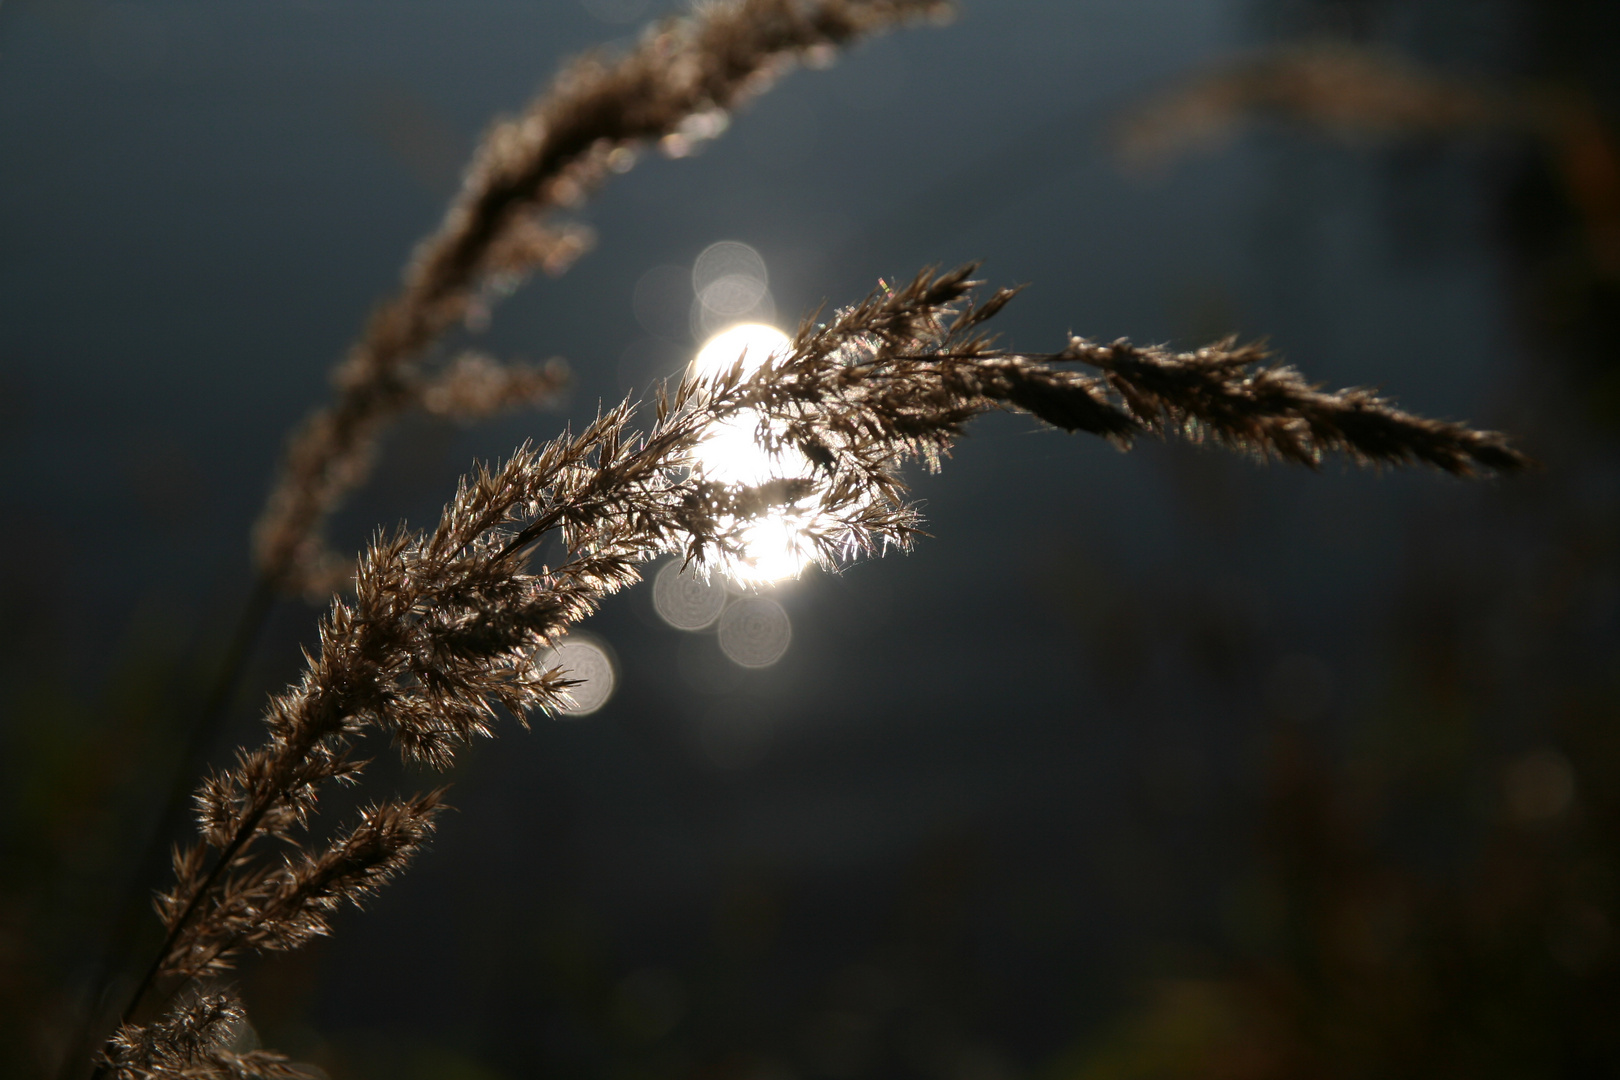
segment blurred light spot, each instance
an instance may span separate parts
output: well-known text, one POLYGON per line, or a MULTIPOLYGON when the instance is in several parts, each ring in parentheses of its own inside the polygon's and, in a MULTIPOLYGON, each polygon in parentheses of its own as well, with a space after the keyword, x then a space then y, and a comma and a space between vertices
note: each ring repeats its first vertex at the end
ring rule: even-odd
MULTIPOLYGON (((688 139, 697 142, 711 140, 718 137, 728 129, 730 122, 730 115, 725 109, 711 108, 687 115, 678 125, 678 132, 688 139)), ((762 259, 759 265, 763 266, 762 259)), ((758 259, 757 252, 754 257, 758 259)))
POLYGON ((693 291, 700 297, 713 287, 723 283, 753 295, 746 302, 751 305, 768 287, 768 274, 764 260, 755 249, 746 244, 734 241, 720 241, 704 249, 694 262, 692 272, 693 291))
POLYGON ((626 24, 639 20, 650 6, 650 0, 581 0, 583 8, 591 15, 601 21, 618 24, 626 24))
POLYGON ((655 1041, 670 1033, 684 1016, 686 996, 678 976, 673 971, 657 968, 645 968, 630 974, 618 986, 614 1001, 614 1017, 618 1027, 628 1035, 646 1041, 655 1041))
POLYGON ((791 622, 785 610, 771 598, 757 596, 743 598, 730 605, 721 616, 719 626, 719 642, 724 653, 734 662, 744 667, 761 668, 775 664, 786 651, 791 641, 791 622))
POLYGON ((568 678, 580 681, 568 690, 573 703, 561 709, 565 715, 584 716, 596 712, 610 699, 615 689, 616 677, 613 660, 604 646, 587 638, 573 637, 540 654, 537 662, 543 669, 560 668, 568 678))
POLYGON ((1509 816, 1522 823, 1533 823, 1546 821, 1562 815, 1574 801, 1575 779, 1569 760, 1555 749, 1543 749, 1520 757, 1509 766, 1504 777, 1504 790, 1509 816))
POLYGON ((710 626, 720 615, 726 600, 726 587, 718 580, 707 580, 690 568, 683 569, 679 558, 665 564, 659 571, 655 579, 653 593, 654 606, 660 616, 671 626, 682 630, 695 631, 710 626))
POLYGON ((1264 691, 1265 700, 1275 714, 1284 719, 1299 722, 1314 720, 1326 712, 1332 701, 1335 682, 1331 669, 1319 658, 1302 653, 1282 657, 1272 669, 1265 682, 1264 691))
POLYGON ((742 275, 727 275, 708 285, 699 295, 707 309, 723 317, 736 317, 749 313, 765 294, 763 281, 742 275))
POLYGON ((696 300, 691 308, 691 324, 699 336, 706 336, 740 321, 760 322, 775 317, 775 306, 768 289, 769 277, 763 257, 749 245, 734 241, 721 241, 706 248, 695 261, 691 273, 691 288, 696 300))
POLYGON ((771 732, 767 718, 755 712, 728 711, 705 716, 700 725, 698 734, 699 744, 707 760, 717 768, 730 771, 750 768, 764 759, 769 746, 771 732))
MULTIPOLYGON (((740 322, 767 323, 775 319, 776 311, 773 297, 767 290, 749 307, 733 312, 723 312, 705 303, 702 297, 695 299, 689 309, 688 327, 690 336, 701 341, 740 322)), ((734 300, 737 293, 727 293, 717 286, 721 300, 730 295, 734 300)))

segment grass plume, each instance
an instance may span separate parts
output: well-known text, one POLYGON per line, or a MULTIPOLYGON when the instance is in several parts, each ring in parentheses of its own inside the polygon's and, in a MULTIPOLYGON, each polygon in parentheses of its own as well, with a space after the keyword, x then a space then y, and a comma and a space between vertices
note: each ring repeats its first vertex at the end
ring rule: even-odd
POLYGON ((728 0, 652 27, 635 48, 614 61, 594 53, 571 63, 523 115, 494 124, 473 159, 459 193, 439 229, 420 244, 406 270, 401 291, 379 308, 334 374, 336 401, 312 414, 290 441, 278 479, 255 531, 255 557, 261 572, 284 589, 322 594, 332 585, 334 559, 320 538, 320 525, 335 503, 367 475, 374 441, 391 418, 432 398, 417 368, 434 343, 460 323, 485 319, 489 302, 536 268, 559 274, 589 243, 582 232, 555 224, 552 214, 577 205, 610 174, 630 167, 637 147, 656 142, 678 157, 695 141, 718 134, 728 111, 764 89, 798 58, 839 47, 902 22, 945 12, 942 0, 728 0))
MULTIPOLYGON (((162 980, 190 980, 227 971, 243 949, 291 949, 328 930, 332 910, 359 901, 405 867, 427 840, 443 804, 440 792, 373 805, 333 839, 315 844, 307 835, 325 785, 356 782, 369 762, 363 736, 385 734, 406 759, 444 770, 470 739, 491 734, 500 709, 518 717, 556 712, 568 702, 569 674, 537 659, 607 596, 638 580, 642 563, 670 551, 708 569, 747 558, 747 531, 766 515, 789 515, 799 542, 825 563, 910 544, 918 522, 899 469, 910 458, 936 468, 972 417, 995 408, 1027 412, 1060 428, 1104 436, 1122 445, 1143 432, 1205 437, 1236 449, 1313 465, 1328 450, 1368 463, 1423 462, 1459 474, 1513 471, 1527 462, 1498 435, 1411 416, 1364 390, 1321 393, 1290 368, 1260 366, 1263 352, 1226 343, 1186 355, 1074 339, 1060 352, 1035 356, 997 349, 981 328, 1014 294, 1003 289, 976 306, 970 266, 942 274, 924 272, 900 289, 879 291, 823 324, 806 322, 783 353, 748 371, 741 360, 712 379, 686 378, 654 399, 649 429, 635 433, 630 400, 605 411, 580 432, 519 450, 503 464, 466 477, 433 531, 379 536, 358 562, 353 601, 334 598, 301 681, 269 702, 266 742, 205 782, 196 797, 201 841, 175 856, 176 883, 157 903, 169 935, 142 991, 162 980), (797 450, 808 468, 751 486, 706 479, 697 452, 720 425, 752 423, 758 443, 772 451, 797 450), (538 542, 560 534, 564 556, 556 567, 529 565, 538 542)), ((107 1053, 147 1053, 140 1042, 107 1053)))
POLYGON ((199 994, 156 1023, 146 1026, 123 1024, 109 1042, 105 1055, 106 1070, 116 1080, 312 1080, 317 1075, 290 1063, 281 1055, 261 1050, 238 1051, 232 1048, 246 1015, 239 1001, 227 994, 199 994))

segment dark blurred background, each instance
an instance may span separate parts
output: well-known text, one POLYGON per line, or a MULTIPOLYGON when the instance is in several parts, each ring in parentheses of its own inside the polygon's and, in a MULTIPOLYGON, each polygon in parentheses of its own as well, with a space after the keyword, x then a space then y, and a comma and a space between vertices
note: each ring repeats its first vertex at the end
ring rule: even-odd
MULTIPOLYGON (((1217 451, 1146 442, 1127 455, 1006 416, 983 420, 939 476, 916 476, 932 534, 915 551, 779 587, 793 642, 775 666, 751 671, 658 619, 647 584, 612 600, 587 628, 618 657, 617 694, 593 717, 509 727, 462 759, 442 836, 412 871, 315 949, 249 963, 237 979, 262 1042, 343 1077, 765 1080, 1620 1075, 1620 683, 1620 351, 1620 5, 1597 0, 968 0, 953 26, 907 30, 781 82, 695 158, 647 158, 579 211, 601 240, 565 277, 530 281, 469 341, 502 357, 566 357, 578 377, 568 408, 466 428, 411 420, 389 437, 378 473, 333 526, 339 548, 356 550, 376 525, 431 522, 463 469, 680 368, 694 350, 681 275, 710 243, 737 240, 764 258, 779 325, 930 264, 982 259, 990 281, 1033 285, 997 322, 1011 346, 1056 349, 1068 333, 1193 345, 1230 333, 1259 337, 1325 383, 1380 385, 1412 409, 1511 430, 1545 469, 1507 482, 1257 465, 1217 451)), ((0 14, 0 1052, 6 1077, 54 1073, 126 913, 163 880, 142 858, 249 577, 247 538, 286 431, 327 393, 324 375, 440 212, 487 119, 517 109, 568 54, 632 35, 657 0, 303 0, 272 4, 4 0, 0 14)), ((286 601, 261 639, 211 757, 257 735, 257 707, 298 670, 318 609, 286 601)), ((144 965, 156 919, 144 913, 119 969, 144 965)))

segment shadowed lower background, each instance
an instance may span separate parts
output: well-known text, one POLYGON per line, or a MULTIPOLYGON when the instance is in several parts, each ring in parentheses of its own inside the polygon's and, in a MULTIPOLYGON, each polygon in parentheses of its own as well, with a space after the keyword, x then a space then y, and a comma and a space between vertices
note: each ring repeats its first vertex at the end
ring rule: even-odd
MULTIPOLYGON (((763 287, 748 310, 781 326, 933 264, 979 259, 993 284, 1033 283, 997 322, 1011 347, 1056 349, 1069 333, 1191 346, 1230 333, 1259 337, 1327 384, 1376 383, 1414 410, 1511 430, 1546 469, 1527 478, 1473 486, 1426 473, 1366 474, 1330 461, 1318 475, 1150 441, 1128 454, 1002 416, 982 421, 940 475, 915 477, 931 534, 914 551, 775 588, 790 640, 769 666, 739 665, 723 631, 682 632, 659 616, 650 582, 612 600, 585 628, 616 660, 615 694, 591 716, 508 728, 457 766, 452 814, 427 857, 318 948, 248 964, 238 980, 262 1041, 341 1077, 934 1078, 1610 1075, 1620 1070, 1616 947, 1617 604, 1616 109, 1620 16, 1603 3, 1363 0, 968 1, 953 26, 905 30, 784 80, 690 158, 648 157, 578 211, 600 241, 566 276, 532 280, 466 340, 501 357, 566 357, 577 379, 567 408, 465 428, 421 419, 395 429, 373 480, 338 516, 334 542, 355 551, 375 527, 432 521, 464 468, 682 369, 706 333, 703 256, 722 241, 763 287), (1506 120, 1454 126, 1357 122, 1355 78, 1314 100, 1279 76, 1247 106, 1233 61, 1304 46, 1393 57, 1503 110, 1553 96, 1592 125, 1559 135, 1506 120), (1133 116, 1167 93, 1244 115, 1219 146, 1192 130, 1146 170, 1120 150, 1133 116)), ((183 734, 249 580, 248 535, 286 431, 327 393, 325 375, 454 190, 459 169, 491 115, 515 111, 567 55, 629 36, 659 9, 638 0, 243 5, 6 0, 0 11, 0 438, 7 515, 0 536, 0 1029, 7 1076, 51 1075, 122 912, 161 882, 139 858, 169 788, 183 734)), ((297 670, 317 609, 288 601, 260 641, 213 757, 256 735, 257 707, 297 670)))

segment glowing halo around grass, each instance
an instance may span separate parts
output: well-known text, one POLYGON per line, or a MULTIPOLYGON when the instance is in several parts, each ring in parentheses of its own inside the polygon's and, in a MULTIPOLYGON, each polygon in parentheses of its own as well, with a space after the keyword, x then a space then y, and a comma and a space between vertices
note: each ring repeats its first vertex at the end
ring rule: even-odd
POLYGON ((692 361, 692 374, 698 378, 711 379, 729 370, 741 358, 744 376, 758 369, 771 355, 784 356, 792 342, 788 335, 773 326, 761 323, 744 323, 729 327, 708 339, 692 361))
POLYGON ((558 710, 565 716, 582 717, 598 712, 612 696, 616 685, 616 665, 607 646, 593 636, 575 633, 543 650, 535 659, 539 670, 560 669, 565 676, 576 681, 568 690, 568 702, 558 710))
MULTIPOLYGON (((696 468, 704 477, 714 481, 755 486, 776 478, 813 477, 814 466, 800 451, 790 447, 771 452, 760 446, 756 437, 762 417, 749 409, 717 425, 698 447, 696 468)), ((763 585, 795 577, 814 560, 814 545, 805 532, 817 514, 814 507, 803 511, 788 509, 767 514, 744 531, 744 555, 730 560, 721 569, 726 576, 744 585, 763 585)), ((785 355, 792 340, 777 328, 761 323, 745 323, 728 328, 706 341, 692 362, 691 371, 696 377, 710 380, 728 371, 740 361, 744 377, 760 367, 771 357, 785 355)))

